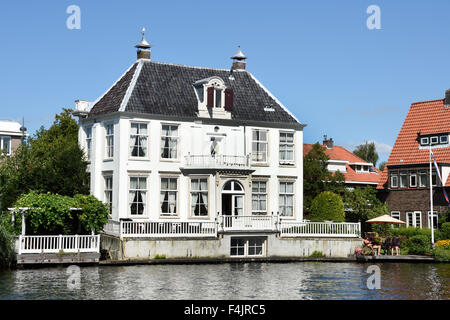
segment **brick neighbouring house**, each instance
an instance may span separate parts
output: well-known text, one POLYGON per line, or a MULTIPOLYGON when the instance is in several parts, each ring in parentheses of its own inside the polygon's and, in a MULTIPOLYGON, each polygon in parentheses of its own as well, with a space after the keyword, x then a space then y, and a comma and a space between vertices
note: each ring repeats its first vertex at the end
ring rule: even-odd
POLYGON ((438 214, 447 211, 448 204, 444 197, 442 187, 450 188, 450 145, 449 141, 450 127, 450 90, 447 90, 445 99, 417 102, 412 104, 392 150, 377 187, 388 206, 392 216, 406 222, 406 226, 423 227, 430 227, 430 200, 429 177, 429 151, 430 145, 440 171, 444 185, 438 179, 434 167, 432 171, 433 189, 433 204, 434 218, 433 225, 437 226, 438 214))
POLYGON ((27 135, 25 131, 24 134, 21 130, 22 127, 20 123, 14 121, 6 120, 0 120, 0 152, 3 153, 3 152, 8 156, 13 155, 15 150, 18 148, 22 141, 23 135, 27 135))
MULTIPOLYGON (((381 172, 372 164, 358 157, 348 150, 341 146, 335 146, 332 138, 328 139, 326 135, 322 144, 322 146, 326 148, 325 153, 330 159, 327 167, 329 171, 334 172, 340 171, 345 177, 345 183, 348 188, 371 186, 375 188, 379 181, 381 172)), ((304 144, 303 149, 303 156, 306 156, 311 150, 314 144, 304 144)))

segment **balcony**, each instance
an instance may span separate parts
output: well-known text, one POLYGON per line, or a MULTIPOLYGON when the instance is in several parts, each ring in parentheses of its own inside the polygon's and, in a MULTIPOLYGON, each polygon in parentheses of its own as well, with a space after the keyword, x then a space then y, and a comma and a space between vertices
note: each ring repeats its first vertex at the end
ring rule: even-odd
POLYGON ((214 156, 208 155, 193 155, 189 154, 185 156, 184 169, 201 169, 224 170, 251 170, 251 159, 250 155, 243 156, 227 155, 218 155, 214 156))
POLYGON ((219 221, 221 221, 221 229, 223 232, 234 231, 253 231, 257 232, 264 231, 277 231, 278 216, 267 216, 263 215, 259 216, 258 215, 246 216, 225 216, 220 216, 219 221))

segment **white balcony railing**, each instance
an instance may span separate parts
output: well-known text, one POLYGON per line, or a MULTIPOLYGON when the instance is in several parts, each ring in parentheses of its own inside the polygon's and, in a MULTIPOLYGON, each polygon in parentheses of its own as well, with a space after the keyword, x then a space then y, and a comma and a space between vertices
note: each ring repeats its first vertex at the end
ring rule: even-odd
POLYGON ((222 168, 239 169, 243 169, 250 168, 250 155, 245 156, 223 155, 218 155, 214 156, 208 155, 192 155, 188 154, 190 155, 185 156, 185 164, 187 168, 222 168))
POLYGON ((360 237, 361 231, 361 223, 349 223, 341 222, 343 223, 321 222, 290 222, 282 221, 280 224, 280 236, 283 237, 360 237))
POLYGON ((59 253, 61 252, 68 253, 89 252, 98 253, 100 249, 100 235, 69 235, 65 236, 61 235, 43 236, 35 236, 19 235, 19 247, 18 254, 31 253, 59 253))
POLYGON ((231 216, 223 215, 220 219, 223 232, 224 231, 276 231, 276 223, 278 220, 278 216, 253 215, 249 216, 231 216))
POLYGON ((162 238, 185 237, 217 237, 217 224, 215 221, 185 222, 163 221, 121 221, 120 226, 120 237, 151 237, 162 238))

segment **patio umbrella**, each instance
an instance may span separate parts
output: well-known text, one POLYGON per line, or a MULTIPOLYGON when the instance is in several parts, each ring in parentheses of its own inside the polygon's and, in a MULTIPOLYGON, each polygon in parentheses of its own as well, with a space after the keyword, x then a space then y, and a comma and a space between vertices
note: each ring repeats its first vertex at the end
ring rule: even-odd
POLYGON ((373 219, 368 220, 365 222, 369 223, 388 224, 406 224, 406 223, 402 221, 391 217, 392 216, 386 215, 382 215, 384 216, 377 217, 373 219))

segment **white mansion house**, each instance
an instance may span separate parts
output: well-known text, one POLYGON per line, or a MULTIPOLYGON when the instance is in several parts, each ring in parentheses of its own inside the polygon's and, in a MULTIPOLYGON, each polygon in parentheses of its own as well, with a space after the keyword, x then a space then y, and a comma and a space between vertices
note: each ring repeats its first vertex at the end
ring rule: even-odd
POLYGON ((239 48, 231 69, 216 69, 172 64, 150 61, 150 47, 143 35, 142 40, 138 45, 138 60, 95 102, 76 100, 76 113, 80 120, 79 141, 84 148, 89 162, 91 193, 110 205, 111 220, 106 229, 112 232, 120 225, 120 237, 159 237, 163 239, 178 237, 201 237, 222 238, 231 234, 255 237, 254 241, 243 238, 233 238, 229 244, 232 255, 250 255, 264 250, 268 234, 275 233, 283 222, 300 223, 303 219, 303 126, 246 68, 246 58, 239 48))

